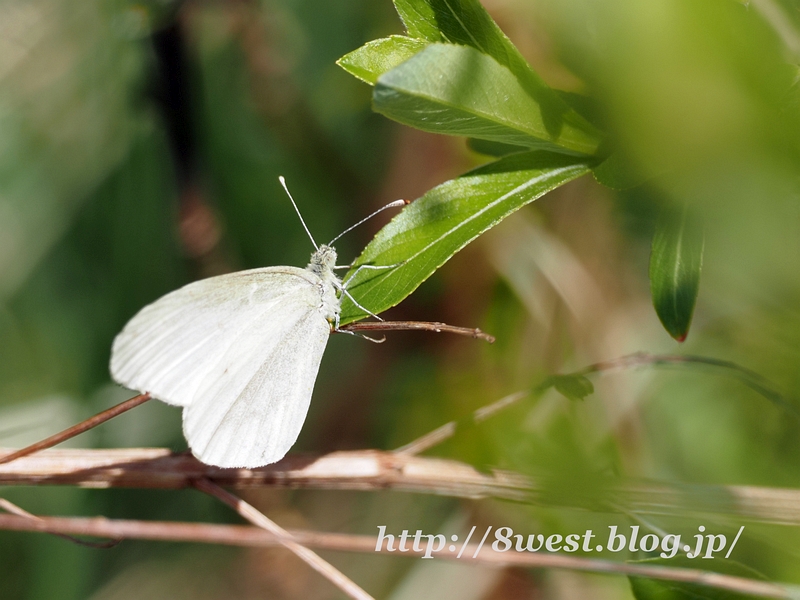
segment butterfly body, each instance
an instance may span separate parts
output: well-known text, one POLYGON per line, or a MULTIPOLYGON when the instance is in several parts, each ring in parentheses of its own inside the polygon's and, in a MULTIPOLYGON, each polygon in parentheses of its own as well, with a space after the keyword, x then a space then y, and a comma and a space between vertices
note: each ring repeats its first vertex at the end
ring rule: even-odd
POLYGON ((322 296, 326 319, 330 322, 338 324, 338 319, 341 309, 340 300, 336 295, 336 290, 341 289, 341 280, 335 275, 334 270, 337 258, 337 253, 333 247, 326 245, 321 245, 318 250, 313 253, 310 261, 305 270, 319 277, 322 288, 322 296))
POLYGON ((333 247, 322 245, 313 255, 307 268, 269 267, 217 276, 191 283, 160 298, 137 313, 114 340, 111 359, 111 376, 119 383, 131 389, 143 391, 164 402, 183 407, 183 430, 193 454, 205 463, 217 466, 250 468, 272 463, 283 457, 296 440, 306 416, 319 366, 333 324, 338 324, 341 283, 333 271, 337 255, 333 247))

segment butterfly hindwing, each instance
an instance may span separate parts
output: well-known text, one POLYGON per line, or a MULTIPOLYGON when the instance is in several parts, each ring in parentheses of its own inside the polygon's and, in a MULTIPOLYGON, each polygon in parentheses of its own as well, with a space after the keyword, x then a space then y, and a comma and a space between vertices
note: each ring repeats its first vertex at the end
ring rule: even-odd
POLYGON ((297 439, 307 413, 320 362, 329 337, 330 326, 319 310, 302 309, 296 301, 284 305, 270 315, 270 321, 278 320, 279 327, 255 326, 242 332, 238 340, 228 351, 222 361, 230 369, 219 377, 207 377, 195 401, 184 410, 183 421, 184 433, 194 454, 205 463, 225 467, 254 467, 275 462, 285 455, 297 439))

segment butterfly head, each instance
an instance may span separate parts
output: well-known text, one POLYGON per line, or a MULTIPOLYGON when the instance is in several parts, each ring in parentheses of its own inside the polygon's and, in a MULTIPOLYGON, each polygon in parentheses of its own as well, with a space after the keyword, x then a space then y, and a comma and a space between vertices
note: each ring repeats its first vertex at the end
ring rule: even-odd
POLYGON ((333 274, 333 270, 336 264, 337 256, 335 249, 331 246, 322 244, 313 254, 307 269, 317 275, 322 279, 326 279, 333 274))

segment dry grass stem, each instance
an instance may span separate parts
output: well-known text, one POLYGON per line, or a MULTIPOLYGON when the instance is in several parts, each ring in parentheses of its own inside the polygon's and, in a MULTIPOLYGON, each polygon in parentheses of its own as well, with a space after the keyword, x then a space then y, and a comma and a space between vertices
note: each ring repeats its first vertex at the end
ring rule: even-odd
MULTIPOLYGON (((451 421, 441 426, 403 446, 396 449, 396 453, 411 455, 415 455, 431 448, 456 434, 458 426, 458 421, 451 421)), ((530 390, 522 390, 508 395, 495 402, 484 406, 474 411, 471 416, 471 420, 475 423, 480 423, 496 413, 512 405, 531 394, 530 390)))
POLYGON ((397 331, 405 330, 426 331, 441 333, 451 333, 483 340, 494 344, 495 338, 477 328, 468 328, 449 325, 441 322, 409 321, 364 321, 347 324, 341 327, 340 329, 352 332, 397 331))
POLYGON ((339 588, 349 597, 355 600, 375 600, 350 579, 314 552, 293 538, 291 534, 247 502, 225 490, 207 479, 201 479, 194 482, 195 488, 218 499, 232 508, 245 519, 260 528, 268 532, 283 546, 292 552, 312 568, 339 588))
MULTIPOLYGON (((692 569, 625 563, 554 554, 515 552, 496 552, 488 545, 483 546, 475 559, 477 545, 473 544, 465 548, 461 559, 457 558, 459 549, 452 551, 446 548, 435 555, 437 559, 465 562, 469 564, 501 567, 554 568, 585 572, 656 578, 662 580, 696 584, 760 597, 786 599, 794 598, 792 589, 782 585, 692 569)), ((102 518, 37 517, 35 520, 21 516, 0 514, 0 529, 102 537, 209 543, 251 547, 275 546, 284 544, 274 534, 257 527, 196 523, 113 520, 102 518)), ((296 543, 320 549, 364 553, 375 553, 376 539, 372 536, 290 530, 285 533, 296 543)), ((390 553, 383 547, 380 552, 388 555, 412 557, 423 555, 411 549, 405 553, 390 553)))
POLYGON ((17 459, 54 446, 74 437, 142 404, 151 398, 148 393, 143 393, 120 403, 52 436, 28 446, 0 457, 0 464, 8 463, 17 459))
MULTIPOLYGON (((494 498, 533 503, 545 502, 542 488, 534 480, 512 472, 498 471, 487 474, 458 461, 370 450, 331 453, 323 455, 290 455, 277 463, 257 469, 222 469, 202 464, 189 454, 176 454, 166 449, 140 448, 104 450, 50 449, 0 466, 0 485, 73 485, 92 488, 120 487, 174 489, 190 487, 199 479, 207 479, 219 485, 237 488, 256 488, 260 487, 374 491, 387 489, 473 499, 494 498)), ((609 492, 600 507, 618 513, 617 508, 643 515, 732 517, 771 524, 800 525, 800 490, 746 486, 695 485, 620 481, 609 492)))

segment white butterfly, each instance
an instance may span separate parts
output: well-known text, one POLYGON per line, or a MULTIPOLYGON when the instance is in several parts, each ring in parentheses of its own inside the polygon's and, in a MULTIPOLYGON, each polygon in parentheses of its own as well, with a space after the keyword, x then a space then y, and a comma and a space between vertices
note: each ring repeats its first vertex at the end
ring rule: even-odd
MULTIPOLYGON (((113 341, 110 369, 113 379, 127 388, 149 392, 152 397, 183 408, 183 431, 193 454, 204 463, 222 467, 254 468, 280 460, 296 441, 305 419, 323 353, 332 327, 338 330, 340 306, 337 290, 349 296, 334 272, 337 255, 332 245, 319 245, 306 269, 286 266, 259 268, 208 278, 185 286, 162 297, 135 314, 113 341)), ((400 200, 383 208, 404 203, 400 200)))

